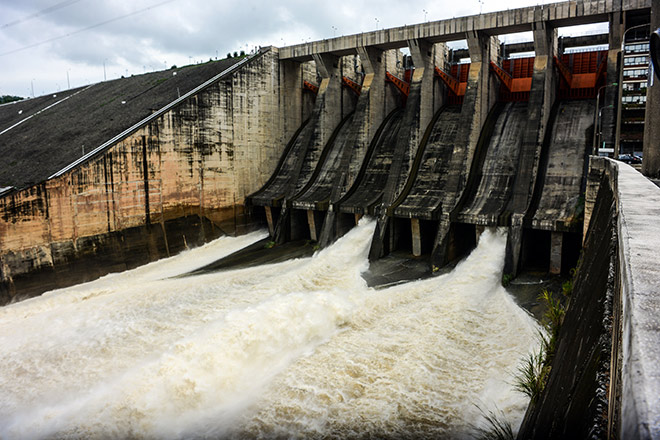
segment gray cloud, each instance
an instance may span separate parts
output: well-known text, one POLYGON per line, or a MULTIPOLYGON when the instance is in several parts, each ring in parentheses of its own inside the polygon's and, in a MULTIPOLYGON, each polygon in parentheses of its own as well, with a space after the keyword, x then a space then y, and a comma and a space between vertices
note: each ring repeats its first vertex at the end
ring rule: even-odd
MULTIPOLYGON (((54 39, 50 42, 0 57, 0 94, 15 94, 26 96, 31 83, 38 83, 34 93, 55 91, 57 87, 64 88, 68 71, 72 87, 103 80, 103 65, 105 61, 107 79, 118 75, 142 73, 146 70, 157 70, 173 64, 181 65, 216 57, 223 58, 227 52, 239 51, 259 45, 288 45, 340 35, 363 32, 421 22, 425 19, 434 20, 478 13, 482 6, 478 0, 413 0, 406 2, 387 0, 355 0, 351 2, 313 2, 300 0, 262 1, 255 0, 241 1, 177 0, 131 15, 135 12, 163 2, 165 0, 71 0, 69 5, 53 0, 28 0, 19 2, 0 0, 0 25, 23 20, 6 28, 0 28, 0 54, 54 39), (34 16, 40 12, 61 4, 60 8, 34 16), (118 17, 123 18, 90 28, 118 17)), ((527 0, 483 0, 483 12, 530 5, 527 0)))

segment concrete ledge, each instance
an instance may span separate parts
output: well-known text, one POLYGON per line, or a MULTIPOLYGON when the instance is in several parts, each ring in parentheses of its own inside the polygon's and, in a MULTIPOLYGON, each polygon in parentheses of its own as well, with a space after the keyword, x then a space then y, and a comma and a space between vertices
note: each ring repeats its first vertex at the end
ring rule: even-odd
POLYGON ((380 49, 393 49, 407 46, 409 40, 424 39, 434 43, 465 39, 466 32, 480 31, 490 35, 499 35, 518 32, 531 31, 535 22, 552 22, 554 26, 570 26, 607 21, 609 14, 622 9, 626 11, 651 8, 652 0, 580 0, 579 2, 568 1, 455 18, 429 22, 338 37, 280 48, 280 59, 311 60, 314 53, 332 53, 336 55, 355 54, 357 47, 376 47, 380 49))
POLYGON ((620 275, 622 306, 622 367, 621 438, 660 438, 660 208, 660 189, 628 165, 610 160, 610 166, 618 169, 617 191, 620 275))

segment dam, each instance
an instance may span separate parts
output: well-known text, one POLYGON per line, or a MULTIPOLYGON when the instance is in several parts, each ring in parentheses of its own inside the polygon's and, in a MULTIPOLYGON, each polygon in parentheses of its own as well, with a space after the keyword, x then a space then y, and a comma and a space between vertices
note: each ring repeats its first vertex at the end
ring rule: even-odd
POLYGON ((8 438, 101 436, 238 438, 265 436, 420 438, 424 436, 471 438, 482 429, 486 412, 498 410, 522 438, 659 437, 657 351, 660 341, 654 316, 659 272, 648 264, 657 254, 658 188, 645 177, 659 177, 657 87, 649 77, 642 172, 602 156, 622 148, 622 84, 627 30, 640 26, 658 27, 656 5, 649 0, 583 0, 448 19, 277 48, 267 47, 247 56, 98 84, 0 107, 0 146, 7 162, 0 175, 0 279, 2 350, 9 363, 2 374, 1 433, 8 438), (531 404, 510 385, 521 359, 538 348, 540 326, 500 284, 525 273, 570 276, 574 287, 545 390, 531 404), (373 288, 364 279, 370 268, 391 257, 424 266, 424 276, 373 288), (306 248, 293 259, 233 268, 222 265, 223 258, 246 261, 263 250, 297 247, 306 248), (560 36, 561 28, 605 22, 607 33, 573 37, 560 36), (80 133, 58 123, 62 111, 78 116, 80 133), (500 36, 528 31, 531 41, 507 44, 500 36))

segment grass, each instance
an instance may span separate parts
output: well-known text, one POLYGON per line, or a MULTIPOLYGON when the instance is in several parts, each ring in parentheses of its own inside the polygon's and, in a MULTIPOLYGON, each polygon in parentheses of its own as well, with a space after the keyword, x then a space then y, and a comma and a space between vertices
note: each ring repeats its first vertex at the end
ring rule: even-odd
POLYGON ((502 274, 502 285, 503 287, 507 287, 509 285, 513 279, 514 278, 512 274, 502 274))
POLYGON ((274 241, 268 241, 264 246, 264 248, 269 249, 273 248, 276 244, 274 241))
POLYGON ((542 320, 543 330, 539 331, 541 343, 538 353, 531 353, 522 363, 514 380, 514 388, 529 397, 532 403, 536 403, 547 383, 551 369, 551 365, 557 350, 559 332, 566 313, 566 301, 572 292, 573 283, 570 279, 562 284, 562 297, 557 297, 550 291, 544 289, 539 296, 538 299, 545 304, 545 312, 542 320))
POLYGON ((480 409, 487 422, 487 428, 477 428, 478 435, 477 440, 511 440, 515 439, 512 427, 509 421, 506 420, 503 413, 496 414, 491 411, 487 414, 480 409))
POLYGON ((516 390, 528 396, 533 404, 537 402, 544 388, 550 368, 546 368, 545 361, 546 358, 543 343, 538 353, 532 353, 526 358, 518 369, 518 374, 514 386, 516 390))
POLYGON ((539 296, 540 300, 545 303, 546 309, 543 320, 544 326, 548 331, 550 333, 554 334, 558 332, 565 315, 565 308, 559 298, 555 298, 552 292, 544 289, 539 296))

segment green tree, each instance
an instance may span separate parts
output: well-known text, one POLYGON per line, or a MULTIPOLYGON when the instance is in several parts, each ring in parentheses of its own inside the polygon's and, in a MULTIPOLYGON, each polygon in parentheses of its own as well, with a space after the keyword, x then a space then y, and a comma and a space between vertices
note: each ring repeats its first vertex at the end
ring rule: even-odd
POLYGON ((24 98, 22 97, 10 95, 1 95, 0 98, 0 104, 8 103, 16 101, 23 100, 24 98))

